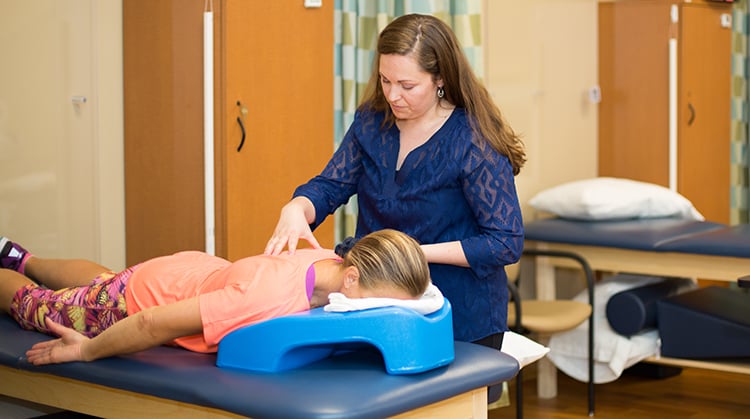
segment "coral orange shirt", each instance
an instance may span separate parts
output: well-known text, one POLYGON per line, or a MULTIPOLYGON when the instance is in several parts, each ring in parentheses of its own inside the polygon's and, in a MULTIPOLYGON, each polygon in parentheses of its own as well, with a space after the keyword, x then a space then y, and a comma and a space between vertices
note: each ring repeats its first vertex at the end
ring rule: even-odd
POLYGON ((332 250, 299 249, 292 255, 266 256, 262 255, 244 258, 232 263, 224 259, 201 252, 188 251, 149 260, 139 265, 130 278, 125 293, 126 303, 129 315, 153 306, 163 305, 198 296, 200 300, 200 312, 203 325, 203 334, 175 339, 177 345, 196 352, 216 352, 219 341, 228 333, 239 328, 273 318, 310 309, 306 288, 306 271, 314 262, 325 259, 339 259, 332 250))

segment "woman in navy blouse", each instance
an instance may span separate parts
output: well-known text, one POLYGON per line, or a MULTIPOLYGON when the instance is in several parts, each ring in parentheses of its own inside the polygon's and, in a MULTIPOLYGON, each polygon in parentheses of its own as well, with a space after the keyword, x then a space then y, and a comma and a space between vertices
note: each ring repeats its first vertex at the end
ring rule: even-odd
POLYGON ((453 305, 455 339, 480 343, 500 349, 507 321, 507 278, 503 267, 519 260, 523 245, 523 223, 514 180, 526 160, 522 142, 507 124, 486 90, 476 78, 451 29, 436 17, 412 14, 396 18, 380 34, 371 78, 354 120, 340 146, 322 172, 294 192, 294 198, 282 209, 279 222, 266 248, 266 254, 277 254, 287 247, 293 253, 300 238, 320 248, 311 231, 353 195, 357 195, 359 210, 356 235, 360 237, 373 231, 390 228, 406 232, 420 242, 430 264, 432 280, 453 305))

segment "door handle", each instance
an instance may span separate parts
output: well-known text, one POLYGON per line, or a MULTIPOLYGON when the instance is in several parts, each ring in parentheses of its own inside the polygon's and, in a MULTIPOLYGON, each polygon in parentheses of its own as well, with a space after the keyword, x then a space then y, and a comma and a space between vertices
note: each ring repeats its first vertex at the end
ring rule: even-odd
POLYGON ((241 140, 237 148, 237 152, 240 152, 245 142, 246 137, 246 133, 244 125, 240 116, 237 116, 237 121, 240 127, 241 131, 241 140))
POLYGON ((248 111, 247 107, 245 106, 238 100, 236 103, 240 108, 240 114, 236 119, 240 127, 241 133, 241 139, 239 144, 237 148, 237 152, 240 152, 244 145, 246 137, 246 132, 243 120, 243 118, 247 115, 248 111))
POLYGON ((689 113, 687 124, 689 127, 694 122, 696 115, 695 109, 691 103, 688 103, 688 107, 689 113))

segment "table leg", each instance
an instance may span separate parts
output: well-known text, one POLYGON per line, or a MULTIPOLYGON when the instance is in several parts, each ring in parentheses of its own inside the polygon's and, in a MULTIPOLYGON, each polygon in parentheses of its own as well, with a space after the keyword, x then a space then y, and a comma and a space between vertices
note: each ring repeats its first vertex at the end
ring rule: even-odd
MULTIPOLYGON (((545 257, 536 257, 535 274, 536 299, 541 300, 551 300, 556 298, 555 266, 545 257)), ((537 385, 538 397, 544 399, 548 399, 556 397, 557 393, 557 368, 546 356, 537 362, 537 385)), ((547 346, 549 342, 549 336, 539 336, 538 339, 541 344, 547 346)))

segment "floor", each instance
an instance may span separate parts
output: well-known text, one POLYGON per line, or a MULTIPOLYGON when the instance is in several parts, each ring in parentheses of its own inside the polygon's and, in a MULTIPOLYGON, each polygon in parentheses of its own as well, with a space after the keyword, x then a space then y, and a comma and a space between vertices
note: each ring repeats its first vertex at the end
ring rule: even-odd
MULTIPOLYGON (((651 366, 646 369, 628 371, 614 382, 595 385, 595 419, 657 418, 662 419, 737 419, 750 417, 750 375, 723 372, 692 368, 678 369, 674 375, 663 378, 651 366)), ((523 417, 527 419, 562 419, 587 418, 587 385, 570 378, 558 371, 558 397, 546 400, 536 398, 536 381, 535 372, 532 365, 524 374, 524 390, 523 417)), ((490 411, 488 419, 515 418, 515 381, 509 387, 511 406, 490 411)), ((636 364, 639 368, 645 364, 636 364)))
POLYGON ((0 396, 0 418, 5 419, 24 419, 41 417, 49 414, 53 414, 59 412, 59 410, 45 406, 35 404, 16 399, 11 398, 4 396, 0 396))
POLYGON ((54 408, 8 397, 0 395, 0 419, 30 419, 34 418, 45 419, 95 419, 94 417, 73 412, 64 411, 54 408))

